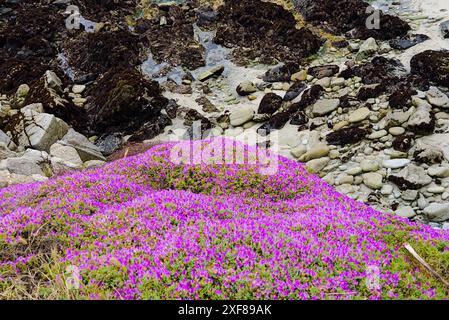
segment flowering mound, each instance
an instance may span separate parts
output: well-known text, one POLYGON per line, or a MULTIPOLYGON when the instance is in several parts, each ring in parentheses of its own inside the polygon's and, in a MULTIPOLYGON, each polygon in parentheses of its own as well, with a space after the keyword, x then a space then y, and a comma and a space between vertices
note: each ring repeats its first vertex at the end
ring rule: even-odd
MULTIPOLYGON (((80 172, 45 182, 11 187, 0 190, 0 298, 177 299, 338 299, 447 298, 449 293, 442 282, 426 271, 402 246, 409 242, 435 271, 444 276, 449 275, 449 234, 390 215, 377 212, 338 193, 298 163, 276 156, 277 172, 271 175, 260 173, 260 166, 249 164, 189 164, 170 161, 173 144, 157 145, 144 154, 119 160, 99 169, 80 172)), ((194 145, 204 147, 211 141, 197 141, 194 145)))

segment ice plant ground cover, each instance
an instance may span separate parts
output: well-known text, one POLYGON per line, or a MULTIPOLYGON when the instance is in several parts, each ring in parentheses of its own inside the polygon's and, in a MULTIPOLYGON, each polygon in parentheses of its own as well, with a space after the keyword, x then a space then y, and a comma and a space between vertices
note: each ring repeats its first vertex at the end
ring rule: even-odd
MULTIPOLYGON (((16 186, 0 190, 0 298, 159 299, 360 299, 448 298, 448 289, 413 259, 402 246, 408 242, 442 276, 449 274, 449 234, 391 215, 380 213, 337 192, 297 162, 279 156, 278 171, 273 175, 262 175, 257 165, 221 164, 198 165, 176 164, 170 161, 171 143, 154 147, 144 154, 119 160, 99 169, 84 171, 56 178, 47 182, 16 186), (73 276, 73 269, 79 271, 79 289, 69 289, 67 277, 73 276), (371 273, 377 269, 378 279, 371 273)), ((210 141, 197 141, 195 146, 206 146, 210 141)))

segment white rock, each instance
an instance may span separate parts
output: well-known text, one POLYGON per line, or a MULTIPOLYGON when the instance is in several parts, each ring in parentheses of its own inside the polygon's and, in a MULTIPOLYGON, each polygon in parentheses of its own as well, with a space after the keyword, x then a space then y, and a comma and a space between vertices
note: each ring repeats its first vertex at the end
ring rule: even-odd
POLYGON ((389 168, 394 169, 402 168, 410 164, 411 162, 411 160, 405 159, 392 159, 388 160, 384 160, 381 165, 385 168, 389 168))
POLYGON ((60 139, 67 133, 68 129, 68 125, 63 121, 50 114, 42 113, 35 115, 33 115, 33 119, 31 123, 25 127, 25 133, 30 145, 34 148, 38 150, 43 150, 48 151, 51 145, 60 139))
POLYGON ((29 154, 24 154, 23 156, 14 158, 7 158, 6 163, 7 170, 11 173, 13 173, 21 175, 30 176, 34 174, 44 175, 43 171, 40 165, 40 163, 44 161, 44 159, 38 159, 34 157, 29 154))
POLYGON ((48 87, 53 89, 58 90, 61 88, 62 84, 62 82, 58 77, 53 71, 47 70, 45 74, 45 80, 46 84, 48 87))
POLYGON ((343 78, 332 78, 331 81, 331 86, 344 86, 345 84, 345 79, 343 78))
POLYGON ((44 109, 42 103, 34 103, 21 108, 21 112, 27 117, 31 117, 33 114, 42 113, 44 112, 44 109))
POLYGON ((416 138, 416 143, 425 146, 441 149, 444 155, 445 159, 449 161, 449 133, 444 133, 442 134, 434 134, 417 139, 416 138))
POLYGON ((315 84, 318 85, 322 86, 324 88, 328 88, 331 84, 331 78, 327 77, 317 80, 315 84))
POLYGON ((72 167, 81 167, 83 163, 76 149, 70 146, 65 146, 58 143, 54 144, 50 147, 50 154, 52 157, 56 157, 62 160, 63 160, 64 164, 67 164, 67 166, 72 167))
POLYGON ((21 84, 18 88, 16 92, 16 96, 19 98, 23 98, 26 97, 30 90, 30 87, 26 84, 21 84))
POLYGON ((254 111, 252 107, 250 106, 243 106, 231 112, 230 117, 230 121, 231 125, 235 127, 243 124, 253 119, 254 115, 254 111))
POLYGON ((73 85, 72 90, 72 92, 76 94, 80 94, 85 90, 86 86, 84 85, 73 85))
POLYGON ((11 141, 10 137, 1 130, 0 131, 0 143, 4 143, 6 147, 7 146, 11 143, 11 141))
POLYGON ((84 162, 92 160, 97 160, 106 161, 106 159, 101 153, 98 147, 91 142, 86 137, 72 129, 69 129, 68 133, 57 143, 67 146, 71 146, 76 149, 82 161, 84 162))

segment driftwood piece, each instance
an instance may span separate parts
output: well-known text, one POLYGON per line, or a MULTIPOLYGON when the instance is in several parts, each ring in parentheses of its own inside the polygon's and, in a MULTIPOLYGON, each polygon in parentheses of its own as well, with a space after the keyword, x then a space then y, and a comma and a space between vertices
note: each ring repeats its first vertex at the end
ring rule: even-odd
POLYGON ((449 288, 449 282, 446 280, 444 278, 431 268, 431 266, 417 253, 410 244, 407 243, 403 245, 407 251, 420 263, 435 277, 441 281, 445 286, 449 288))

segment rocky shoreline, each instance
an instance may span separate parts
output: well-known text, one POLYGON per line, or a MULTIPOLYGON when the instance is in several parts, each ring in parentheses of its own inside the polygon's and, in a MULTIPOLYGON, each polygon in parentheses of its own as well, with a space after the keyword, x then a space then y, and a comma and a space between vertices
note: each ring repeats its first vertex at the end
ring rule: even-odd
POLYGON ((191 124, 199 122, 203 136, 225 136, 259 145, 263 143, 282 155, 303 162, 339 192, 384 211, 393 211, 405 218, 429 224, 436 228, 449 229, 449 55, 446 23, 442 16, 428 16, 417 10, 415 2, 406 0, 385 5, 377 0, 373 5, 391 11, 380 14, 380 30, 366 29, 368 3, 355 0, 345 0, 336 8, 333 0, 284 2, 280 5, 257 0, 216 2, 186 1, 180 4, 143 4, 137 1, 107 1, 95 8, 83 1, 7 1, 0 8, 0 18, 4 23, 0 29, 0 186, 41 180, 71 170, 101 166, 106 160, 128 155, 129 150, 145 150, 155 143, 183 139, 191 135, 191 124), (95 22, 93 30, 69 30, 64 26, 66 6, 76 4, 85 18, 95 22), (429 47, 425 43, 441 44, 447 47, 429 47), (424 33, 423 25, 431 25, 430 33, 424 33), (37 6, 39 11, 29 14, 37 6))

